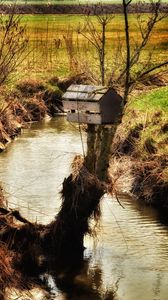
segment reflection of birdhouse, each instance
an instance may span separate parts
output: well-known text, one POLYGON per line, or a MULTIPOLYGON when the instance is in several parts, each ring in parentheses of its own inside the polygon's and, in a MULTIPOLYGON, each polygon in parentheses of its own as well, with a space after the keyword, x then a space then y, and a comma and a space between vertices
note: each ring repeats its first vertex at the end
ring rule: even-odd
POLYGON ((67 120, 71 122, 83 123, 88 124, 112 124, 116 122, 122 111, 122 100, 121 96, 117 94, 117 93, 114 89, 101 86, 81 85, 71 85, 63 96, 63 106, 65 111, 67 111, 67 120))

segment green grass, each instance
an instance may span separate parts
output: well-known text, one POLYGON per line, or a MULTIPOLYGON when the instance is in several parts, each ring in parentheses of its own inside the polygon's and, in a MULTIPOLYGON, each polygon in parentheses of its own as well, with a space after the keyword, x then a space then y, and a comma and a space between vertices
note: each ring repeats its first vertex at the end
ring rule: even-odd
POLYGON ((139 158, 145 159, 150 159, 151 154, 148 150, 145 145, 147 144, 155 149, 155 155, 158 156, 167 155, 168 151, 168 97, 168 87, 162 87, 143 94, 137 97, 131 99, 126 109, 123 121, 124 126, 124 135, 128 137, 130 130, 136 128, 137 125, 142 124, 143 128, 138 139, 135 140, 135 144, 134 148, 139 158))
POLYGON ((162 110, 163 112, 168 113, 168 87, 163 87, 152 91, 135 98, 131 101, 130 107, 137 109, 139 112, 146 113, 147 113, 149 109, 150 112, 155 112, 158 110, 162 110))

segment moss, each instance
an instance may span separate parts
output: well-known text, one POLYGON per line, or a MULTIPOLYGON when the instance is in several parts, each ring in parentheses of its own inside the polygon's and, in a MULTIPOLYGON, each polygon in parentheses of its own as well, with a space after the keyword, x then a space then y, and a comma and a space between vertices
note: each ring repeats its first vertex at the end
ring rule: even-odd
POLYGON ((46 91, 48 95, 52 95, 51 96, 56 98, 57 99, 61 99, 61 98, 63 94, 63 93, 59 87, 55 84, 54 83, 53 81, 51 85, 50 83, 45 86, 45 93, 46 91))

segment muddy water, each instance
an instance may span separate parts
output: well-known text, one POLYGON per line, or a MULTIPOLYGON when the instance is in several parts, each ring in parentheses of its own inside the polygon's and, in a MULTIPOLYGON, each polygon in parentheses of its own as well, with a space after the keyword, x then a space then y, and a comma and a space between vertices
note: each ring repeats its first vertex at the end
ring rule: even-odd
MULTIPOLYGON (((80 273, 76 275, 73 281, 69 288, 60 287, 58 283, 54 278, 53 274, 44 274, 42 279, 46 282, 50 291, 50 295, 49 299, 71 300, 84 299, 90 299, 147 300, 168 300, 168 229, 165 218, 153 209, 140 206, 131 199, 122 197, 121 199, 124 209, 119 205, 117 201, 106 196, 102 201, 102 217, 97 239, 87 237, 85 241, 86 248, 85 253, 86 262, 80 273)), ((70 173, 70 165, 75 154, 82 153, 81 138, 79 134, 78 128, 67 123, 64 118, 59 118, 54 120, 49 120, 40 124, 33 124, 31 130, 25 130, 24 134, 17 139, 14 143, 10 145, 6 151, 0 155, 0 178, 7 196, 8 196, 8 205, 11 207, 19 208, 23 215, 31 220, 43 223, 47 223, 51 221, 58 210, 61 202, 59 193, 63 179, 70 173)), ((33 297, 33 290, 30 299, 45 299, 45 296, 36 291, 36 295, 33 297)), ((85 144, 86 136, 83 132, 83 139, 85 144)), ((23 297, 21 299, 28 299, 23 297)))

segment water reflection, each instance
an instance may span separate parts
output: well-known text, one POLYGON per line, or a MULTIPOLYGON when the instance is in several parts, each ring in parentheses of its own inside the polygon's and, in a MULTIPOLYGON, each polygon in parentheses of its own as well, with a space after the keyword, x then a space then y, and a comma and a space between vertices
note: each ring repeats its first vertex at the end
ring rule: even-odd
MULTIPOLYGON (((60 198, 59 194, 64 178, 68 176, 70 172, 70 166, 73 159, 76 154, 82 154, 81 138, 77 126, 71 125, 62 117, 55 119, 49 119, 44 122, 31 124, 31 130, 25 130, 23 134, 13 143, 9 146, 5 152, 0 155, 0 180, 7 196, 10 207, 19 208, 22 214, 30 220, 39 222, 48 223, 53 219, 53 211, 55 215, 58 212, 60 204, 60 198)), ((83 137, 85 140, 85 133, 83 133, 83 137)))
POLYGON ((41 280, 44 285, 45 283, 46 289, 50 291, 51 299, 55 299, 55 297, 59 295, 60 292, 62 292, 63 298, 61 299, 68 300, 87 300, 85 299, 100 300, 102 299, 107 300, 117 300, 118 298, 116 294, 117 292, 119 280, 113 287, 104 287, 103 285, 102 270, 97 266, 90 270, 90 267, 89 259, 86 259, 80 263, 81 264, 75 267, 77 268, 62 270, 60 274, 53 270, 49 270, 52 271, 41 275, 41 280))
MULTIPOLYGON (((42 276, 45 283, 45 288, 50 290, 50 299, 76 299, 115 299, 133 300, 137 299, 144 300, 167 300, 168 289, 167 285, 168 271, 168 242, 167 215, 150 207, 144 207, 137 202, 122 195, 120 199, 125 209, 120 206, 117 201, 106 196, 101 203, 102 216, 100 229, 96 241, 87 236, 85 240, 86 249, 83 262, 77 267, 70 270, 57 271, 51 268, 42 276)), ((0 177, 7 195, 10 207, 18 208, 25 218, 45 224, 50 222, 58 211, 61 203, 59 193, 64 177, 69 176, 70 166, 75 154, 82 154, 81 138, 77 127, 66 122, 64 118, 59 118, 54 120, 49 120, 40 124, 33 124, 31 130, 26 130, 5 152, 0 155, 0 177)), ((86 136, 84 131, 83 136, 86 146, 86 136)))

